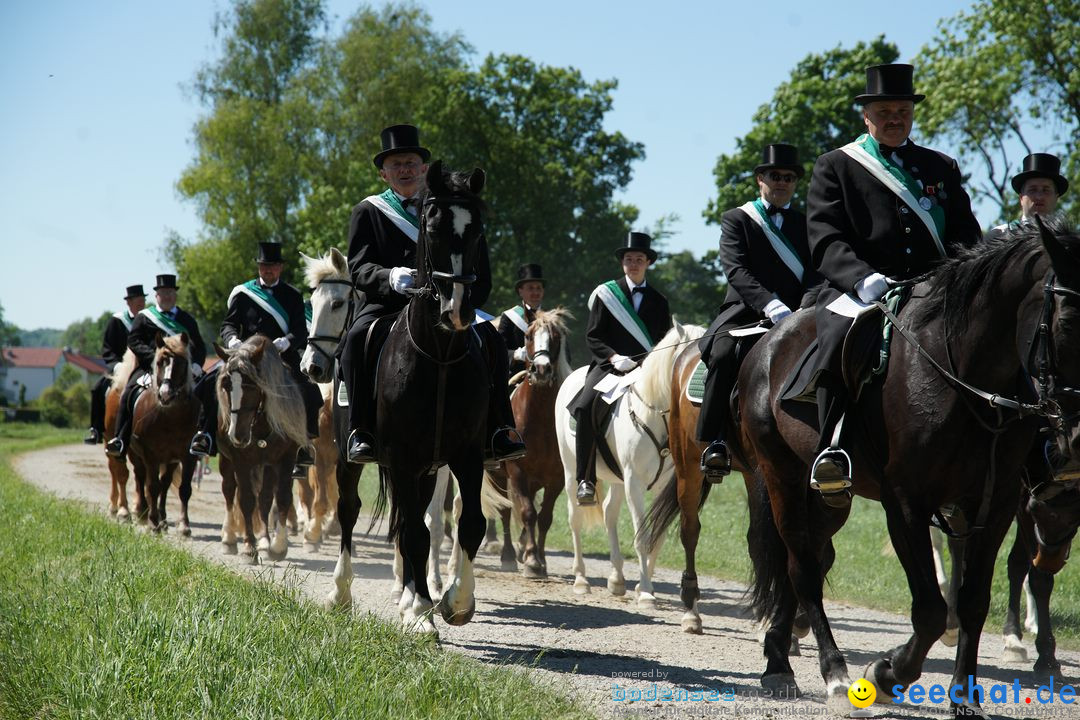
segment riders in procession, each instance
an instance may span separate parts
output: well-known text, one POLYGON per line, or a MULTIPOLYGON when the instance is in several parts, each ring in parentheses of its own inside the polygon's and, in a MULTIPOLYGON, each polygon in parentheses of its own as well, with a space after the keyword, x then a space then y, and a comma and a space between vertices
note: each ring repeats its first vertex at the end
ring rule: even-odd
POLYGON ((922 275, 941 260, 981 240, 981 232, 955 160, 940 152, 920 146, 910 140, 915 104, 925 98, 913 90, 913 66, 905 64, 890 64, 867 67, 865 93, 854 98, 862 107, 867 132, 849 144, 820 156, 815 164, 808 192, 807 230, 812 262, 827 282, 818 295, 815 309, 817 336, 796 386, 784 397, 816 391, 819 422, 819 442, 811 473, 811 487, 821 492, 827 503, 841 505, 850 502, 850 460, 842 444, 843 418, 849 402, 841 365, 842 346, 853 319, 844 295, 864 305, 881 299, 894 284, 922 275))
MULTIPOLYGON (((303 399, 309 440, 318 437, 318 415, 322 405, 322 397, 317 385, 313 384, 299 369, 301 354, 307 343, 307 323, 304 300, 299 290, 280 279, 284 266, 280 243, 260 242, 257 258, 258 277, 234 287, 228 299, 227 310, 220 332, 226 350, 232 350, 257 333, 270 339, 297 382, 303 399)), ((202 403, 199 430, 192 439, 190 451, 193 455, 206 456, 214 450, 218 415, 218 404, 215 388, 216 372, 211 372, 196 386, 195 393, 202 403)), ((311 448, 302 447, 297 451, 296 468, 306 468, 314 463, 311 448)))
POLYGON ((1022 171, 1011 179, 1011 185, 1019 197, 1021 213, 1021 217, 1013 222, 995 227, 988 233, 988 237, 996 236, 1009 227, 1031 221, 1035 215, 1046 218, 1056 212, 1059 199, 1067 190, 1069 186, 1068 180, 1060 174, 1060 159, 1052 154, 1044 153, 1034 153, 1025 157, 1022 163, 1022 171))
POLYGON ((157 275, 157 283, 154 288, 156 304, 142 309, 133 319, 126 346, 135 354, 136 363, 121 397, 117 416, 115 436, 106 443, 105 448, 108 455, 119 458, 124 456, 130 444, 131 424, 134 403, 137 398, 136 388, 140 383, 140 379, 152 372, 153 361, 157 350, 157 337, 178 335, 186 333, 188 337, 192 372, 198 377, 202 372, 202 365, 206 357, 206 349, 194 317, 176 305, 178 288, 176 276, 172 274, 157 275))
POLYGON ((799 181, 805 173, 796 148, 790 144, 776 143, 764 147, 762 163, 753 168, 760 197, 722 214, 721 222, 720 257, 729 284, 724 304, 699 344, 703 360, 708 370, 697 429, 697 441, 710 443, 702 453, 701 466, 707 480, 717 483, 731 471, 730 455, 722 434, 728 418, 729 399, 736 380, 740 362, 759 335, 732 336, 732 330, 759 322, 775 325, 804 305, 805 291, 819 280, 811 264, 806 231, 806 217, 790 205, 799 181))
POLYGON ((545 285, 541 264, 529 263, 519 267, 515 284, 515 291, 520 299, 518 304, 504 311, 498 320, 498 330, 508 350, 510 363, 509 370, 512 375, 525 369, 529 358, 525 346, 526 342, 525 337, 529 326, 533 321, 541 307, 544 295, 545 285))
MULTIPOLYGON (((365 352, 369 331, 379 318, 398 315, 407 303, 409 290, 415 286, 416 253, 419 230, 420 198, 431 152, 420 144, 418 129, 413 125, 401 124, 385 128, 381 134, 382 150, 372 158, 381 179, 389 186, 384 192, 366 198, 353 208, 348 231, 348 262, 354 286, 365 294, 365 300, 340 347, 340 359, 349 400, 349 436, 346 451, 346 459, 352 463, 374 462, 376 452, 374 386, 375 363, 366 361, 365 352)), ((490 438, 486 452, 488 462, 514 459, 524 455, 525 447, 514 429, 514 420, 507 392, 491 392, 488 413, 488 434, 490 438)), ((490 354, 489 376, 493 388, 506 388, 508 381, 507 358, 494 327, 486 322, 475 326, 484 343, 495 343, 498 351, 490 354)), ((492 288, 487 242, 481 239, 475 271, 476 279, 467 289, 472 306, 479 308, 487 299, 492 288)))
POLYGON ((673 325, 667 298, 646 282, 647 269, 657 260, 657 252, 651 248, 651 237, 646 233, 630 231, 624 245, 614 250, 622 268, 624 276, 597 286, 590 296, 586 340, 592 358, 583 388, 568 407, 576 420, 577 501, 581 505, 596 504, 596 484, 595 467, 596 435, 591 416, 593 404, 600 394, 594 386, 609 373, 626 374, 638 366, 645 356, 673 325))
POLYGON ((104 333, 101 354, 108 371, 96 384, 91 392, 90 415, 90 427, 83 443, 92 445, 104 442, 106 395, 112 383, 111 375, 122 360, 127 348, 127 339, 136 315, 145 308, 145 294, 142 284, 127 286, 124 299, 128 308, 113 314, 107 323, 104 333))

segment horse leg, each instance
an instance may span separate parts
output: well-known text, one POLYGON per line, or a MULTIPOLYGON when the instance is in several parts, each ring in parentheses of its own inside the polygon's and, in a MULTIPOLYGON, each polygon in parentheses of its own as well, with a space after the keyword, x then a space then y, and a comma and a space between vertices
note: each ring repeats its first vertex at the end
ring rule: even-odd
POLYGON ((1021 592, 1032 568, 1030 552, 1023 539, 1024 525, 1023 513, 1018 513, 1017 530, 1012 547, 1007 559, 1007 572, 1009 592, 1005 621, 1003 627, 1003 647, 1002 658, 1003 662, 1020 663, 1028 663, 1028 653, 1022 642, 1024 629, 1019 617, 1021 592))
POLYGON ((259 562, 259 556, 254 529, 254 524, 257 501, 255 483, 255 475, 259 474, 259 470, 248 467, 236 467, 237 480, 236 484, 239 497, 239 504, 244 524, 243 532, 244 538, 243 559, 248 563, 256 566, 259 562))
POLYGON ((129 476, 129 471, 125 460, 107 456, 111 479, 110 513, 116 516, 117 520, 130 520, 131 513, 129 508, 126 487, 129 476))
POLYGON ((696 570, 696 548, 700 535, 701 526, 698 507, 701 497, 703 478, 699 471, 677 475, 674 481, 679 484, 678 500, 680 509, 680 538, 684 551, 684 563, 685 567, 681 580, 681 597, 685 610, 681 620, 681 627, 684 632, 695 634, 702 634, 702 622, 698 607, 700 595, 696 570))
POLYGON ((190 521, 188 512, 189 502, 192 492, 192 480, 198 464, 197 458, 185 453, 181 466, 181 475, 178 495, 180 502, 180 518, 177 524, 177 529, 182 537, 191 537, 190 521))
POLYGON ((271 483, 277 508, 277 516, 278 520, 274 536, 268 549, 268 556, 273 561, 280 561, 286 559, 288 548, 289 524, 289 517, 293 507, 293 491, 292 464, 291 460, 277 464, 264 467, 264 484, 271 483))
POLYGON ((303 537, 305 549, 313 550, 317 549, 318 539, 313 542, 313 538, 318 532, 313 533, 313 529, 317 489, 312 486, 317 486, 318 458, 317 454, 316 466, 308 470, 304 477, 296 480, 298 493, 297 520, 304 530, 303 537))
POLYGON ((234 504, 237 489, 236 478, 232 463, 228 458, 222 456, 219 462, 219 467, 222 477, 222 483, 221 487, 226 509, 222 527, 222 553, 232 555, 237 554, 237 544, 236 529, 234 521, 234 504))
MULTIPOLYGON (((503 540, 500 555, 500 562, 502 570, 510 572, 517 572, 517 553, 510 534, 511 528, 511 519, 512 507, 500 509, 500 516, 503 533, 503 540)), ((518 547, 525 545, 523 541, 519 540, 518 547)))
POLYGON ((607 584, 609 591, 613 596, 623 596, 626 590, 623 570, 624 560, 619 543, 618 534, 618 517, 624 497, 624 485, 620 482, 611 482, 603 506, 604 520, 608 533, 610 556, 612 567, 607 584))
POLYGON ((546 538, 552 524, 554 507, 558 496, 558 489, 544 488, 543 495, 537 521, 538 530, 537 539, 537 556, 542 572, 547 576, 546 549, 546 538))
MULTIPOLYGON (((958 643, 959 627, 959 621, 957 613, 957 607, 959 591, 963 576, 963 560, 965 549, 965 541, 961 538, 950 538, 948 543, 951 563, 950 577, 946 584, 947 591, 945 595, 947 608, 946 627, 940 639, 941 643, 948 647, 953 647, 958 643)), ((931 534, 936 535, 942 534, 935 528, 931 528, 931 534)))
POLYGON ((430 539, 430 547, 428 559, 428 573, 427 578, 429 591, 441 597, 443 589, 443 583, 441 573, 441 549, 443 541, 444 515, 444 498, 448 489, 451 485, 449 468, 445 466, 439 469, 436 474, 435 488, 425 516, 425 522, 428 528, 430 539))
POLYGON ((656 599, 651 577, 653 569, 650 562, 650 551, 648 538, 640 530, 644 520, 645 508, 644 488, 640 478, 628 472, 624 488, 627 495, 627 504, 630 515, 634 536, 634 544, 639 564, 640 574, 637 590, 638 595, 637 602, 640 609, 656 609, 656 599))
POLYGON ((136 500, 135 515, 136 521, 140 527, 145 528, 147 523, 148 507, 146 495, 146 467, 141 459, 131 457, 132 467, 135 478, 135 488, 136 500))
MULTIPOLYGON (((575 495, 577 487, 575 467, 565 471, 564 476, 568 514, 568 523, 570 530, 574 555, 573 570, 575 578, 573 590, 576 595, 583 595, 590 592, 590 587, 586 574, 581 536, 587 510, 577 504, 575 495)), ((564 466, 568 461, 573 466, 574 460, 563 455, 564 466)))
POLYGON ((253 491, 257 500, 253 531, 257 539, 257 549, 261 552, 269 551, 271 544, 270 534, 271 512, 275 497, 273 465, 262 465, 255 468, 252 473, 253 483, 253 491))
MULTIPOLYGON (((401 513, 401 532, 399 536, 405 564, 409 565, 409 572, 415 588, 415 595, 411 607, 407 608, 403 616, 403 626, 408 630, 425 634, 438 635, 432 620, 433 605, 427 583, 427 571, 426 566, 430 549, 430 534, 424 521, 427 507, 433 496, 435 481, 434 473, 427 473, 414 478, 408 476, 392 479, 396 483, 409 483, 403 488, 399 485, 397 494, 404 506, 396 510, 401 513)), ((447 601, 444 593, 443 602, 447 601)))
POLYGON ((352 538, 353 530, 361 508, 361 503, 358 492, 358 484, 361 468, 340 461, 336 468, 336 482, 338 489, 337 515, 341 525, 341 535, 339 555, 333 574, 334 586, 324 601, 324 605, 329 609, 341 608, 346 609, 352 606, 351 585, 354 576, 351 560, 353 545, 352 538))
POLYGON ((165 465, 165 469, 159 479, 158 509, 159 511, 159 530, 166 533, 168 529, 167 510, 167 497, 180 466, 180 462, 173 462, 165 465))
POLYGON ((164 529, 164 519, 162 515, 163 498, 165 494, 169 477, 168 470, 172 465, 166 466, 165 476, 162 478, 162 465, 152 457, 147 457, 144 461, 145 482, 144 486, 145 500, 147 506, 149 527, 152 532, 159 533, 164 529))
POLYGON ((1034 607, 1037 623, 1037 631, 1035 643, 1037 658, 1033 669, 1037 680, 1046 683, 1052 677, 1061 677, 1061 665, 1056 656, 1056 642, 1050 618, 1049 603, 1054 586, 1054 576, 1032 566, 1027 578, 1035 601, 1034 607))
POLYGON ((515 466, 508 474, 508 489, 509 495, 514 505, 514 510, 522 527, 523 540, 520 544, 519 553, 519 558, 522 563, 522 570, 525 577, 531 579, 541 579, 547 576, 539 557, 536 535, 537 514, 533 498, 525 491, 524 474, 519 467, 515 466))
POLYGON ((451 469, 458 480, 459 496, 461 500, 461 514, 458 521, 456 546, 464 551, 458 554, 458 561, 452 569, 451 579, 440 604, 440 609, 444 620, 451 625, 463 625, 471 620, 475 612, 475 582, 473 563, 485 534, 485 520, 482 510, 481 497, 483 470, 481 452, 468 452, 451 463, 451 469))

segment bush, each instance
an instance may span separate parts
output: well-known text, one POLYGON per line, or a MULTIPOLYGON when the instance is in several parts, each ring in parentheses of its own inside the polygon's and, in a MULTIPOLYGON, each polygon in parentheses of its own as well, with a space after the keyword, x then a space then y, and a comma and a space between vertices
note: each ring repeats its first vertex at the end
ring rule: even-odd
POLYGON ((77 424, 87 424, 89 419, 89 389, 82 380, 80 373, 72 366, 65 364, 53 385, 47 388, 37 400, 36 404, 41 410, 43 420, 57 427, 69 427, 77 424))

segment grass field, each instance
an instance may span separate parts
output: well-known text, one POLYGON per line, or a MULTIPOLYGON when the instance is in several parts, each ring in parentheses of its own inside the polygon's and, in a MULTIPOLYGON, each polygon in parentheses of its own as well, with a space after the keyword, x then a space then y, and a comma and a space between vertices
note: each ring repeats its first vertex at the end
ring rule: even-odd
POLYGON ((488 666, 440 649, 430 641, 406 635, 377 618, 326 612, 300 598, 297 590, 243 579, 226 569, 45 494, 16 478, 10 465, 11 454, 77 440, 82 433, 0 423, 0 508, 7 530, 0 535, 0 685, 0 718, 230 718, 541 718, 588 717, 588 713, 530 678, 527 671, 488 666))
MULTIPOLYGON (((834 538, 837 559, 825 588, 826 597, 832 600, 905 614, 910 611, 910 595, 903 571, 889 544, 883 512, 879 504, 855 497, 849 521, 834 538)), ((747 583, 751 577, 746 538, 748 523, 745 486, 740 475, 734 474, 712 490, 701 514, 702 531, 696 555, 698 572, 747 583)), ((1051 603, 1052 620, 1059 646, 1080 650, 1080 570, 1074 562, 1067 565, 1057 576, 1051 603)), ((994 577, 990 615, 987 621, 984 642, 998 643, 1008 596, 1005 560, 1013 541, 1015 526, 1009 532, 1000 549, 994 577)), ((591 573, 607 576, 608 541, 605 529, 595 528, 586 533, 584 545, 591 573)), ((549 536, 549 547, 567 549, 572 547, 567 520, 565 501, 561 496, 555 507, 554 521, 549 536)), ((676 517, 658 561, 663 566, 681 570, 684 566, 684 555, 678 534, 678 521, 676 517)), ((629 514, 624 508, 620 515, 620 546, 628 563, 637 563, 629 514)), ((373 473, 366 472, 362 480, 363 498, 374 498, 376 486, 373 473)), ((1024 638, 1033 647, 1033 637, 1024 638)), ((668 599, 677 603, 678 597, 668 599)))

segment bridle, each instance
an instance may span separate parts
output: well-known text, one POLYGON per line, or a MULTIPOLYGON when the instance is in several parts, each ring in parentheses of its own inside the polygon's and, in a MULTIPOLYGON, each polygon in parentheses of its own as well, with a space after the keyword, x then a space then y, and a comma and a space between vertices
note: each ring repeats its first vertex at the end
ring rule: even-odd
POLYGON ((357 290, 351 280, 330 278, 321 280, 317 285, 330 284, 344 285, 350 288, 346 321, 337 336, 327 335, 309 335, 307 339, 307 345, 325 357, 332 367, 334 360, 334 356, 320 346, 320 342, 332 343, 336 346, 340 341, 342 336, 352 323, 355 310, 357 290))
MULTIPOLYGON (((427 280, 424 285, 414 292, 427 292, 437 299, 441 297, 438 282, 457 283, 468 285, 474 283, 477 278, 475 273, 466 275, 456 275, 451 272, 438 271, 433 269, 434 263, 431 256, 430 243, 425 241, 423 245, 424 249, 424 269, 427 280)), ((426 224, 423 219, 424 210, 431 206, 445 207, 462 206, 468 207, 471 212, 479 216, 479 202, 477 198, 463 193, 453 193, 448 195, 438 196, 430 195, 423 200, 421 207, 421 232, 426 240, 429 235, 426 224)))
POLYGON ((1044 286, 1044 299, 1041 320, 1036 333, 1032 354, 1033 366, 1028 371, 1035 370, 1038 400, 1036 413, 1047 420, 1049 424, 1049 432, 1056 437, 1068 439, 1068 425, 1076 421, 1080 415, 1080 411, 1065 415, 1058 400, 1064 398, 1080 398, 1080 390, 1062 383, 1056 365, 1056 355, 1053 340, 1053 318, 1055 307, 1054 296, 1058 295, 1080 301, 1080 292, 1056 284, 1055 272, 1051 271, 1047 276, 1044 286))

